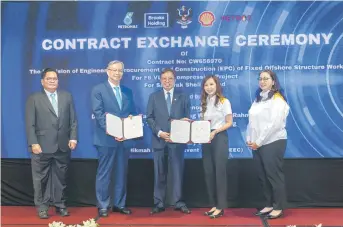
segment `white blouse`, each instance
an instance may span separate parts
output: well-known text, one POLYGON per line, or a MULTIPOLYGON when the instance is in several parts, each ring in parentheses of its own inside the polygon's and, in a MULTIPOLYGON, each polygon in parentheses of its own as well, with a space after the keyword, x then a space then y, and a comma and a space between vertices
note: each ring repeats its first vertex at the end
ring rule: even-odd
POLYGON ((215 106, 215 100, 216 96, 214 96, 210 98, 207 98, 207 108, 205 113, 204 114, 204 120, 210 120, 211 122, 211 129, 214 130, 219 128, 226 124, 226 123, 225 119, 226 115, 232 114, 232 112, 231 105, 228 99, 224 98, 220 99, 217 106, 215 106))
POLYGON ((269 91, 265 92, 261 92, 261 96, 264 97, 260 102, 254 102, 251 107, 249 111, 249 122, 247 130, 247 138, 246 138, 248 142, 255 142, 259 146, 265 145, 276 141, 282 139, 287 139, 286 123, 286 119, 288 115, 289 111, 289 106, 287 103, 279 93, 274 94, 274 95, 270 100, 263 101, 263 99, 267 97, 269 91))

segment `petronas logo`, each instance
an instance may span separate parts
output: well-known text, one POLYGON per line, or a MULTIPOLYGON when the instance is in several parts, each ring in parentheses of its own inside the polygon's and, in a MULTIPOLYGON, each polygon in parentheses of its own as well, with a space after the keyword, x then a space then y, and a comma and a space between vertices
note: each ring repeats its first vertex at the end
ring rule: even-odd
POLYGON ((132 24, 132 20, 133 12, 127 12, 127 13, 123 21, 125 25, 131 25, 132 24))

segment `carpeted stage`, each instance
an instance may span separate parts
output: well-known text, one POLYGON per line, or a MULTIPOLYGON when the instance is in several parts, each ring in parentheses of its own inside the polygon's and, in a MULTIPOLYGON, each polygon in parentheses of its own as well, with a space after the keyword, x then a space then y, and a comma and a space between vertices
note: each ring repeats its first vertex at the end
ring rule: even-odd
MULTIPOLYGON (((188 215, 183 214, 170 208, 165 212, 151 216, 149 213, 151 208, 132 208, 133 214, 129 216, 116 213, 109 213, 109 217, 105 218, 101 218, 97 220, 100 226, 113 226, 117 227, 140 226, 144 227, 189 226, 221 226, 240 227, 238 226, 260 227, 295 226, 317 226, 322 223, 321 227, 333 227, 343 226, 343 208, 320 208, 292 209, 286 210, 283 217, 275 220, 265 220, 259 217, 253 215, 256 209, 245 208, 235 209, 226 209, 223 217, 216 219, 210 219, 202 214, 208 209, 200 208, 192 209, 192 214, 188 215)), ((66 224, 79 224, 91 218, 97 218, 97 211, 95 207, 73 207, 69 208, 71 216, 63 218, 54 214, 54 208, 49 210, 50 219, 42 220, 37 217, 35 208, 27 206, 1 206, 1 226, 9 226, 13 227, 18 226, 28 227, 39 226, 46 226, 54 221, 61 221, 66 224)))

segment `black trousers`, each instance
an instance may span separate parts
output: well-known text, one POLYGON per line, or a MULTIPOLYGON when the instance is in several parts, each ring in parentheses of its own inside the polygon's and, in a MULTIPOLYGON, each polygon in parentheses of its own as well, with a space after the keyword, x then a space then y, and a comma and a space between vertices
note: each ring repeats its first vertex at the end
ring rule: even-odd
POLYGON ((226 130, 217 134, 213 139, 210 144, 202 144, 202 157, 206 184, 209 197, 209 203, 214 207, 218 209, 222 209, 227 208, 227 173, 228 151, 228 136, 226 130))
POLYGON ((36 154, 32 153, 31 162, 33 183, 34 189, 34 202, 38 210, 41 211, 48 210, 51 201, 55 207, 64 208, 67 206, 65 204, 66 200, 65 196, 66 182, 66 176, 70 159, 71 152, 63 152, 58 150, 57 152, 53 153, 46 153, 36 154))
POLYGON ((266 202, 265 207, 272 207, 276 210, 283 210, 286 205, 286 198, 285 183, 283 169, 283 161, 284 155, 286 148, 287 140, 283 139, 282 140, 278 140, 269 144, 261 146, 257 151, 253 151, 253 158, 257 171, 260 182, 262 186, 266 202))
POLYGON ((168 145, 163 149, 154 149, 153 157, 154 159, 154 205, 161 208, 165 206, 166 194, 167 190, 168 174, 168 168, 170 171, 171 181, 172 185, 168 185, 171 190, 171 201, 172 205, 178 208, 185 206, 185 204, 182 199, 183 174, 184 166, 184 147, 169 147, 168 145))

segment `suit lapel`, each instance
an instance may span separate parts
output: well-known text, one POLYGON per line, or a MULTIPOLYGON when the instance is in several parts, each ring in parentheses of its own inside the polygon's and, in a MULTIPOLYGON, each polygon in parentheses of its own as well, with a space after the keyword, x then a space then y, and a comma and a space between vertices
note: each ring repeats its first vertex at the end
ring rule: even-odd
POLYGON ((62 120, 63 115, 62 117, 63 110, 62 112, 64 104, 66 100, 65 99, 65 95, 64 97, 61 93, 57 91, 58 99, 58 112, 59 124, 59 128, 63 127, 62 126, 63 118, 62 120))
POLYGON ((171 111, 170 115, 172 115, 173 111, 175 107, 174 107, 176 102, 178 101, 180 95, 175 89, 174 87, 174 92, 172 100, 171 111))
POLYGON ((53 114, 57 117, 57 116, 53 108, 49 98, 44 90, 42 92, 42 97, 43 101, 47 107, 52 113, 53 114))
POLYGON ((115 95, 113 89, 108 82, 105 82, 104 84, 108 93, 110 98, 115 106, 116 106, 118 110, 120 110, 119 105, 118 103, 115 95))
POLYGON ((158 101, 157 103, 162 103, 162 106, 161 106, 164 111, 167 115, 169 115, 166 101, 165 96, 163 88, 158 95, 157 97, 158 101))
POLYGON ((60 118, 63 111, 62 110, 63 104, 65 101, 63 94, 62 96, 60 92, 57 92, 58 96, 58 115, 60 118))
POLYGON ((128 107, 129 103, 129 99, 127 95, 124 91, 122 87, 120 86, 121 93, 122 97, 122 110, 124 110, 128 107))

